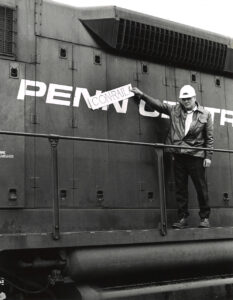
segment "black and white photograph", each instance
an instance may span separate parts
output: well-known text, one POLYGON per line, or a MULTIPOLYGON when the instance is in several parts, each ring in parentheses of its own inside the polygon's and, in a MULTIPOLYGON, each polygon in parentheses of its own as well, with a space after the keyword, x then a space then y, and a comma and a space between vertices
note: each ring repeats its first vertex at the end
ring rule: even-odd
POLYGON ((129 0, 0 0, 0 300, 233 300, 233 2, 229 0, 153 0, 135 1, 129 0))

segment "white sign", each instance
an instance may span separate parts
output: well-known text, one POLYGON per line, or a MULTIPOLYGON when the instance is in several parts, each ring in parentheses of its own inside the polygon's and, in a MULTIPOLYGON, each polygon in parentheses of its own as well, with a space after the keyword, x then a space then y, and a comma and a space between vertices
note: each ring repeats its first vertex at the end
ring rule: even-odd
POLYGON ((108 91, 105 92, 98 95, 93 96, 89 98, 89 102, 92 109, 94 110, 108 105, 128 98, 134 96, 134 93, 129 90, 132 88, 131 84, 127 84, 129 85, 122 86, 118 88, 108 91))

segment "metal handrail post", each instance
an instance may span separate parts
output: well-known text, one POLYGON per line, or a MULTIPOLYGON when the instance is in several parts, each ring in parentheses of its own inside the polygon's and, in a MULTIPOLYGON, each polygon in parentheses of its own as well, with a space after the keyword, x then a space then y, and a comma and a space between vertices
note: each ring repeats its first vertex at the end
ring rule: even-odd
POLYGON ((58 183, 58 162, 57 151, 57 147, 59 140, 58 138, 49 138, 50 145, 51 145, 52 165, 52 175, 53 195, 53 229, 52 236, 53 234, 53 239, 57 240, 60 239, 60 212, 59 202, 58 183))
POLYGON ((164 236, 167 234, 167 221, 166 202, 165 182, 164 175, 164 151, 163 147, 155 147, 155 153, 156 151, 158 162, 157 160, 158 174, 159 196, 160 206, 160 222, 159 227, 160 233, 163 237, 164 236))

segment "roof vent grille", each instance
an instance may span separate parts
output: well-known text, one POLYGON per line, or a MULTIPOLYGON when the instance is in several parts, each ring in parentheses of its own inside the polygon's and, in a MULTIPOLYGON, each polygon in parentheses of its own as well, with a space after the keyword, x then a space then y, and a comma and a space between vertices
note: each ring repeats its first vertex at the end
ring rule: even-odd
POLYGON ((132 55, 139 55, 143 57, 170 64, 204 69, 208 70, 219 71, 223 70, 226 57, 227 45, 197 37, 146 24, 124 19, 120 19, 117 41, 116 48, 119 52, 132 55))

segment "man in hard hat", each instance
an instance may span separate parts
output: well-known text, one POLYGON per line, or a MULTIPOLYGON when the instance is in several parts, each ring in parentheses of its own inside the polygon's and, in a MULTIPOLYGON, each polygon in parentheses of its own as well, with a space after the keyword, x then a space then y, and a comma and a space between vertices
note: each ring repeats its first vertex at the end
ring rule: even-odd
POLYGON ((188 147, 200 147, 209 148, 210 152, 196 149, 187 149, 169 148, 169 151, 173 153, 174 159, 174 166, 176 189, 176 198, 178 205, 178 214, 179 220, 171 226, 180 229, 187 227, 188 224, 187 219, 189 215, 188 208, 188 175, 192 178, 198 197, 200 212, 200 222, 199 227, 204 228, 210 227, 209 219, 210 211, 208 196, 207 184, 205 176, 205 168, 210 167, 212 154, 213 142, 213 126, 211 114, 197 103, 195 89, 189 85, 185 85, 180 89, 179 102, 175 105, 170 105, 159 101, 144 93, 135 86, 132 90, 137 98, 143 99, 150 107, 160 112, 170 116, 170 129, 166 140, 166 144, 188 147))

